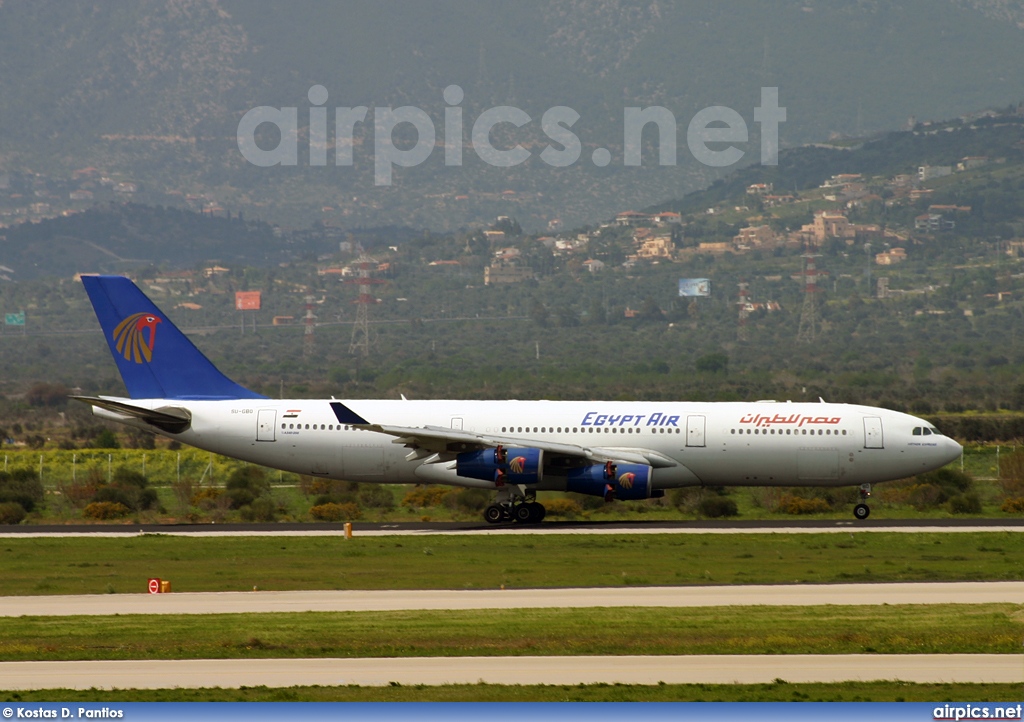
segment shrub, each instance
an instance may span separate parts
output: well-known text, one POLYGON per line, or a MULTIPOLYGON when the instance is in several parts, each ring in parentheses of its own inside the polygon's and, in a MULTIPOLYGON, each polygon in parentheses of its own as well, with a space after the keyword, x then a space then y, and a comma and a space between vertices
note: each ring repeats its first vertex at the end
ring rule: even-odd
POLYGON ((566 498, 557 498, 543 502, 548 516, 574 517, 582 513, 583 510, 579 503, 574 500, 566 498))
POLYGON ((32 511, 38 503, 42 502, 44 494, 42 485, 34 471, 27 469, 20 469, 10 472, 0 472, 0 503, 7 502, 17 503, 27 512, 32 511))
POLYGON ((391 509, 395 508, 395 500, 391 489, 379 484, 365 484, 358 492, 358 500, 360 505, 368 508, 391 509))
POLYGON ((1001 507, 1001 511, 1008 513, 1024 513, 1024 497, 1018 497, 1005 500, 1001 507))
POLYGON ((402 506, 413 508, 432 507, 437 506, 443 502, 445 496, 455 493, 455 490, 436 485, 424 486, 417 485, 405 494, 402 501, 402 506))
POLYGON ((98 488, 92 499, 93 502, 108 502, 122 505, 132 510, 136 506, 129 497, 128 491, 117 486, 103 486, 98 488))
POLYGON ((466 488, 459 491, 445 499, 446 503, 450 500, 454 501, 454 506, 460 510, 466 512, 475 512, 482 511, 490 502, 491 494, 484 489, 466 488))
POLYGON ((100 520, 104 520, 123 517, 130 513, 130 509, 124 505, 116 502, 101 501, 88 504, 83 511, 83 516, 100 520))
POLYGON ((212 508, 224 493, 222 490, 211 487, 202 487, 190 497, 190 504, 195 506, 212 508))
POLYGON ((158 496, 154 489, 146 488, 147 481, 140 473, 120 467, 114 475, 113 483, 109 485, 99 484, 95 487, 95 492, 90 500, 94 502, 107 502, 118 503, 134 511, 146 510, 157 504, 158 496))
POLYGON ((109 429, 102 429, 93 441, 92 446, 93 448, 104 449, 116 449, 121 447, 114 432, 109 429))
POLYGON ((919 511, 931 508, 935 508, 946 501, 950 495, 941 487, 936 484, 928 483, 923 484, 916 484, 911 487, 907 496, 907 501, 919 511))
POLYGON ((960 493, 968 492, 972 486, 973 482, 972 478, 967 474, 954 469, 943 468, 924 474, 919 475, 915 478, 921 483, 929 483, 937 485, 945 491, 947 497, 960 493))
POLYGON ((572 500, 577 504, 585 511, 592 511, 604 508, 608 504, 602 496, 571 492, 565 497, 572 500))
POLYGON ((4 502, 0 504, 0 524, 11 525, 18 524, 26 517, 26 511, 21 504, 14 502, 4 502))
POLYGON ((667 497, 671 506, 675 507, 681 511, 687 511, 692 510, 694 506, 698 501, 700 491, 699 487, 691 486, 689 487, 680 487, 672 490, 667 497))
POLYGON ((794 515, 812 514, 817 513, 827 512, 831 510, 830 506, 826 500, 821 498, 804 498, 792 495, 785 495, 779 500, 778 511, 784 513, 794 515))
POLYGON ((973 493, 968 493, 951 497, 948 503, 949 511, 954 514, 976 514, 981 513, 982 509, 980 500, 977 494, 973 493))
POLYGON ((275 520, 276 512, 276 505, 271 498, 262 497, 256 499, 249 505, 241 508, 241 516, 244 521, 270 522, 275 520))
POLYGON ((234 470, 229 477, 225 486, 228 491, 243 490, 249 492, 254 499, 270 491, 270 485, 262 468, 250 465, 245 465, 234 470))
POLYGON ((709 518, 716 518, 738 516, 738 509, 736 503, 732 499, 721 496, 714 496, 702 499, 699 504, 698 508, 701 514, 709 518))
POLYGON ((231 509, 239 509, 246 506, 250 506, 257 498, 250 490, 242 488, 231 489, 226 492, 227 496, 230 501, 229 505, 231 509))
POLYGON ((117 468, 113 475, 113 483, 119 486, 126 487, 132 486, 137 488, 142 489, 147 487, 147 481, 141 473, 121 466, 117 468))
POLYGON ((353 503, 349 502, 341 504, 331 502, 314 506, 310 510, 310 515, 314 518, 320 521, 333 522, 348 520, 356 520, 362 517, 361 510, 353 503))

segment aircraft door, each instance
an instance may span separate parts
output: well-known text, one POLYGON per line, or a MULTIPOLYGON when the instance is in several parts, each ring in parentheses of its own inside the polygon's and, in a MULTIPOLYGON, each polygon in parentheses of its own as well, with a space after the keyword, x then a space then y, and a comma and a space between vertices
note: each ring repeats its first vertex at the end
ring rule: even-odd
POLYGON ((272 442, 276 440, 276 409, 259 409, 257 415, 257 428, 256 441, 267 441, 272 442))
POLYGON ((686 442, 686 447, 705 447, 705 425, 706 417, 702 415, 687 415, 686 442))
POLYGON ((864 448, 875 448, 879 449, 884 448, 883 438, 882 421, 880 417, 864 417, 864 423, 865 441, 864 448))

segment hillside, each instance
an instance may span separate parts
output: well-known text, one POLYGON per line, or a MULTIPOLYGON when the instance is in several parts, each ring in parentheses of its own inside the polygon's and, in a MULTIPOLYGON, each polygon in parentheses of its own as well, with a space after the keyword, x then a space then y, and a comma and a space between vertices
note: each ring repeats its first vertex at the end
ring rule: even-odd
POLYGON ((712 0, 672 3, 617 0, 530 0, 526 2, 362 3, 331 4, 228 0, 148 0, 123 8, 88 0, 7 0, 0 8, 0 172, 29 173, 48 179, 71 178, 72 171, 93 166, 104 176, 140 185, 135 200, 150 203, 192 195, 233 211, 302 227, 315 220, 342 226, 397 224, 448 230, 511 213, 532 229, 559 217, 567 226, 596 221, 623 207, 645 207, 707 185, 722 174, 696 163, 685 148, 686 125, 697 110, 716 103, 735 108, 752 130, 745 162, 754 160, 758 139, 753 114, 762 86, 777 86, 789 116, 781 131, 784 147, 902 126, 908 118, 944 118, 1024 98, 1024 77, 1010 70, 1022 65, 1021 3, 992 0, 873 0, 854 4, 837 0, 753 0, 740 12, 712 0), (299 108, 300 139, 306 139, 308 88, 320 83, 330 92, 327 107, 416 105, 429 113, 440 132, 443 112, 442 89, 453 82, 464 88, 465 135, 483 110, 503 103, 528 111, 533 121, 514 133, 508 125, 496 132, 498 144, 519 142, 534 151, 530 161, 514 168, 491 168, 467 149, 463 167, 445 167, 440 150, 418 168, 403 169, 392 188, 374 187, 368 131, 357 129, 354 167, 310 167, 304 157, 296 168, 256 168, 243 162, 234 135, 243 112, 258 105, 299 108), (623 107, 664 105, 677 117, 680 153, 677 167, 657 167, 653 133, 647 135, 644 168, 623 166, 623 107), (583 159, 569 168, 550 168, 536 153, 549 142, 537 122, 545 109, 567 105, 582 115, 573 129, 582 141, 583 159), (601 169, 588 160, 596 147, 610 150, 613 163, 601 169))

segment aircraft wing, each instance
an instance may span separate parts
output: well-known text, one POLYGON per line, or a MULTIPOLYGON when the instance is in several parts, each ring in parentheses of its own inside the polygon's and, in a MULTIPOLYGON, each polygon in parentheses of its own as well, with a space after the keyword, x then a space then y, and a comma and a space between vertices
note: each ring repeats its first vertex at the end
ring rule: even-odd
POLYGON ((408 459, 434 457, 428 459, 428 463, 451 461, 457 453, 500 446, 518 448, 526 447, 540 449, 551 455, 585 460, 594 463, 613 461, 647 465, 657 468, 664 468, 679 465, 675 460, 649 449, 593 447, 478 433, 456 429, 430 426, 418 427, 406 427, 377 424, 353 424, 358 428, 396 437, 393 443, 400 444, 412 449, 408 459))

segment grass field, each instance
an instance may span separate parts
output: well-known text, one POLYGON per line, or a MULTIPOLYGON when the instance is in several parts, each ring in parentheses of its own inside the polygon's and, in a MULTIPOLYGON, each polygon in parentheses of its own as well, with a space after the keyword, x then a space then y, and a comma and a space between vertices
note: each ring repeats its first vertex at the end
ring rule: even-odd
POLYGON ((179 537, 152 535, 127 538, 0 538, 0 590, 6 595, 144 592, 148 577, 170 579, 176 592, 320 589, 434 589, 649 585, 817 583, 868 581, 1024 580, 1024 535, 1005 532, 961 533, 876 533, 851 534, 649 535, 605 535, 365 537, 347 541, 339 537, 179 537))
POLYGON ((133 615, 74 617, 25 617, 5 619, 0 627, 0 661, 132 659, 164 659, 580 655, 793 654, 883 654, 1020 653, 1024 626, 1024 607, 1012 604, 928 605, 714 608, 646 608, 639 610, 610 608, 514 610, 514 622, 507 613, 493 610, 191 615, 133 615))
POLYGON ((51 701, 120 703, 125 702, 178 702, 235 701, 294 702, 445 702, 468 701, 491 702, 732 702, 807 701, 852 702, 880 701, 899 702, 953 702, 967 700, 982 702, 1008 702, 1020 700, 1020 684, 914 684, 899 682, 854 682, 839 684, 792 684, 779 680, 770 684, 748 685, 611 685, 607 684, 568 686, 556 685, 516 686, 480 684, 471 685, 359 687, 354 686, 330 687, 313 686, 285 688, 252 687, 239 689, 83 690, 56 689, 19 692, 0 692, 0 698, 7 702, 51 701))
MULTIPOLYGON (((941 534, 855 534, 504 536, 357 537, 349 542, 337 537, 176 537, 0 539, 0 590, 4 595, 143 592, 147 576, 171 579, 176 591, 275 589, 402 589, 780 583, 808 582, 1023 579, 1024 535, 1000 532, 941 534)), ((265 614, 7 618, 0 625, 0 660, 407 656, 559 654, 902 653, 1019 652, 1024 630, 1024 610, 1015 604, 660 609, 536 609, 496 615, 493 611, 265 614)), ((783 701, 1017 700, 1020 685, 918 685, 895 682, 795 685, 779 681, 771 685, 397 686, 379 688, 325 687, 87 692, 60 690, 0 694, 9 700, 128 701, 170 700, 357 701, 783 701)))

